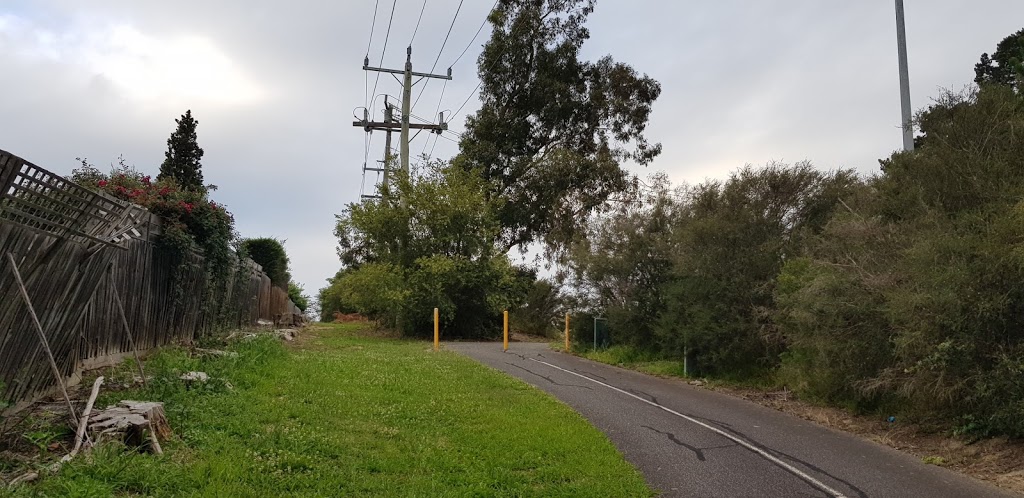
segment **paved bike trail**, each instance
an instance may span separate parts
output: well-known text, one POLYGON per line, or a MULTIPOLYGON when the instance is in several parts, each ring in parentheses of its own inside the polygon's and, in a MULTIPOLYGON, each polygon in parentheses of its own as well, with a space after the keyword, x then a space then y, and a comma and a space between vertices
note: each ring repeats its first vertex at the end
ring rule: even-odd
POLYGON ((914 497, 941 498, 1020 496, 933 465, 926 465, 913 456, 737 398, 693 387, 679 380, 658 378, 552 351, 543 343, 513 343, 506 353, 498 343, 452 343, 446 347, 527 382, 561 399, 605 433, 624 455, 664 497, 914 497))

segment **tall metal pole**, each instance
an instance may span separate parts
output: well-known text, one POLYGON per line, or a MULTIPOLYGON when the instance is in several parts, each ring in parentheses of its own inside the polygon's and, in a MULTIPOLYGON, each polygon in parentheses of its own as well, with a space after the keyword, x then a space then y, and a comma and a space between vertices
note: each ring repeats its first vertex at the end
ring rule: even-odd
POLYGON ((907 49, 904 6, 903 0, 896 0, 896 10, 898 51, 902 113, 903 141, 905 151, 913 151, 914 147, 911 102, 907 49))
POLYGON ((405 66, 402 111, 401 144, 400 152, 402 169, 405 174, 409 174, 409 130, 411 107, 412 74, 411 51, 411 45, 407 49, 407 61, 405 66))

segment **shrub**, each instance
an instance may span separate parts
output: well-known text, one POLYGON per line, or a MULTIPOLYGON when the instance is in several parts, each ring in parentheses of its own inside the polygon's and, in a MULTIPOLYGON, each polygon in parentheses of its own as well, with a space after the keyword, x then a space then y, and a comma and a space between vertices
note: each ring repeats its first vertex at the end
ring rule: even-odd
MULTIPOLYGON (((431 334, 433 309, 438 308, 445 334, 458 337, 492 337, 501 333, 501 312, 521 303, 534 275, 514 267, 506 256, 497 252, 494 246, 498 228, 480 176, 439 161, 426 166, 420 177, 396 176, 393 190, 383 190, 381 200, 352 204, 339 216, 335 233, 339 239, 339 253, 345 268, 322 295, 411 336, 425 336, 431 334)), ((336 306, 324 306, 321 312, 326 317, 336 306)))

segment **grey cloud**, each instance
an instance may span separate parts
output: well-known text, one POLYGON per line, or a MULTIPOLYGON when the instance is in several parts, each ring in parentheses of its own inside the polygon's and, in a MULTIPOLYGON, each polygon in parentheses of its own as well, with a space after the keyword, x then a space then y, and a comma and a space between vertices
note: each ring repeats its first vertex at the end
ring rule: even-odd
MULTIPOLYGON (((272 235, 286 239, 296 278, 312 292, 337 270, 333 229, 334 214, 359 197, 364 146, 362 131, 351 126, 353 108, 363 106, 366 80, 361 69, 374 2, 201 1, 166 2, 46 0, 16 1, 0 6, 0 16, 12 13, 55 33, 127 25, 160 41, 193 34, 208 39, 267 94, 261 101, 232 105, 197 100, 180 105, 132 100, 106 76, 85 70, 79 61, 26 58, 13 52, 26 40, 0 36, 0 146, 63 174, 71 171, 74 157, 84 155, 104 166, 122 153, 142 170, 156 172, 175 118, 190 106, 198 119, 206 179, 220 186, 215 198, 229 205, 244 236, 272 235)), ((650 168, 634 168, 641 174, 664 169, 674 181, 699 181, 706 177, 723 177, 742 164, 809 159, 820 167, 855 167, 866 173, 900 144, 893 4, 890 0, 831 2, 813 0, 666 2, 601 0, 589 24, 593 36, 583 52, 592 59, 608 53, 657 78, 664 87, 649 129, 651 138, 664 144, 664 154, 650 168)), ((959 87, 973 80, 972 67, 978 56, 1024 24, 1024 3, 1015 0, 941 1, 907 0, 914 106, 921 107, 943 87, 959 87)), ((429 118, 437 108, 455 110, 476 86, 475 62, 488 28, 453 70, 456 79, 446 85, 431 81, 415 114, 429 118)), ((417 36, 413 58, 417 71, 430 69, 459 1, 430 0, 417 36)), ((493 1, 466 1, 436 71, 444 71, 470 40, 493 1)), ((420 0, 399 0, 384 65, 400 68, 420 6, 420 0)), ((370 63, 378 64, 391 3, 381 0, 370 63)), ((377 93, 397 94, 398 85, 383 75, 377 93)), ((457 146, 440 139, 434 155, 449 156, 457 146)), ((376 134, 368 160, 380 158, 383 139, 376 134)), ((478 106, 473 98, 451 127, 459 131, 464 116, 478 106)), ((414 154, 424 150, 425 135, 412 146, 414 154)))

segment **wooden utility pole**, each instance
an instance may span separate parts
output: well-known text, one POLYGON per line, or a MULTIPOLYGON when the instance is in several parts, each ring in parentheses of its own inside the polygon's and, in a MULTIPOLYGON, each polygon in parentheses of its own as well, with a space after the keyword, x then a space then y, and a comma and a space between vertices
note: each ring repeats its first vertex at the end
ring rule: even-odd
POLYGON ((409 173, 409 131, 411 107, 412 75, 411 50, 411 44, 407 49, 407 60, 405 66, 403 89, 402 112, 401 141, 400 155, 401 157, 401 166, 404 173, 409 173))
MULTIPOLYGON (((383 169, 383 185, 386 189, 389 184, 389 175, 392 165, 391 155, 392 131, 389 127, 386 131, 385 148, 383 163, 382 167, 383 169)), ((393 117, 393 111, 387 96, 385 96, 385 116, 384 121, 387 126, 394 122, 393 117)))
POLYGON ((365 111, 363 120, 353 122, 353 126, 360 127, 367 132, 374 130, 381 130, 389 132, 388 137, 389 141, 385 156, 385 183, 388 176, 388 159, 390 155, 390 131, 400 130, 401 134, 400 155, 401 168, 404 173, 409 173, 409 130, 428 130, 433 133, 439 134, 448 129, 448 125, 444 122, 442 113, 438 124, 428 124, 410 123, 411 111, 411 93, 413 86, 426 78, 452 80, 451 68, 449 68, 446 75, 412 72, 411 54, 412 50, 410 45, 407 49, 407 59, 404 70, 388 69, 369 66, 369 58, 364 58, 363 70, 387 73, 394 75, 400 74, 404 77, 401 81, 403 87, 402 98, 402 115, 399 124, 394 121, 390 105, 386 105, 385 118, 383 122, 370 121, 365 111), (413 77, 419 77, 414 82, 413 77))
MULTIPOLYGON (((393 114, 393 108, 388 100, 388 96, 385 94, 385 101, 384 120, 386 135, 384 155, 384 159, 376 162, 381 163, 381 167, 370 167, 364 162, 363 169, 364 173, 367 171, 383 173, 382 183, 385 191, 389 184, 389 175, 392 161, 391 154, 392 133, 393 129, 389 126, 394 123, 393 114)), ((379 198, 379 194, 364 194, 361 198, 379 198)), ((364 109, 364 119, 361 123, 368 123, 368 109, 364 109)))

